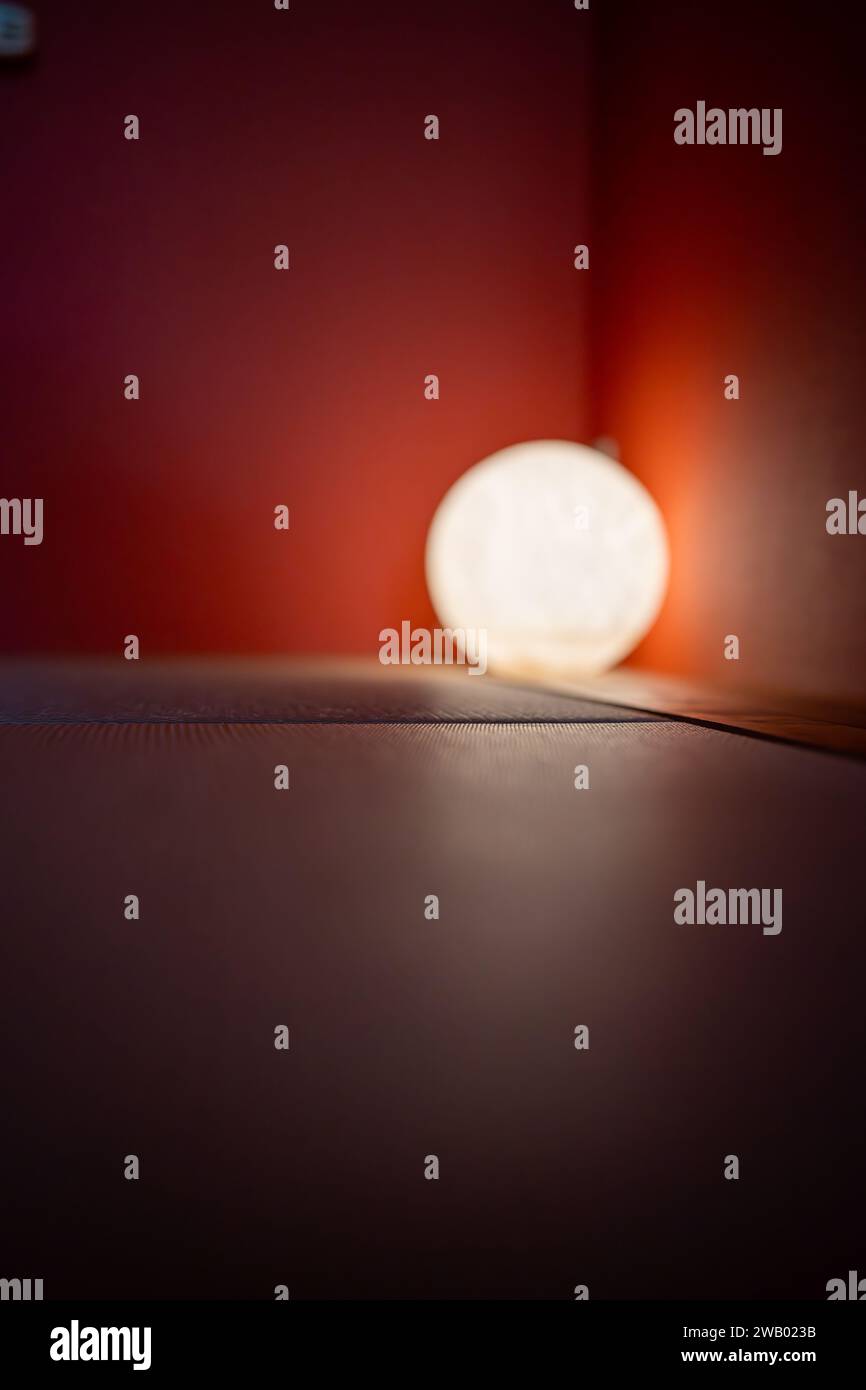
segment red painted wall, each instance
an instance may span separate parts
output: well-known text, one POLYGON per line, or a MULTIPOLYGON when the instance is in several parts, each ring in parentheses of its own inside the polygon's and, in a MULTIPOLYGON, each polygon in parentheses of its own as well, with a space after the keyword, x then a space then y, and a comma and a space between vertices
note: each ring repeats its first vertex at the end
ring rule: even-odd
POLYGON ((45 542, 38 548, 0 537, 0 649, 117 652, 124 633, 139 633, 144 654, 160 651, 376 651, 378 629, 406 618, 432 620, 423 577, 423 543, 434 506, 452 481, 476 460, 514 440, 546 434, 583 439, 587 426, 584 305, 587 281, 572 269, 572 245, 589 239, 587 93, 592 18, 564 5, 546 8, 499 0, 438 0, 434 6, 299 0, 284 14, 267 3, 93 3, 85 10, 59 2, 38 4, 43 49, 33 66, 0 72, 4 155, 0 272, 4 444, 1 495, 45 498, 45 542), (134 112, 142 122, 138 144, 123 139, 123 117, 134 112), (276 503, 292 509, 289 535, 272 530, 276 503), (141 401, 123 401, 125 374, 141 375, 141 401), (442 121, 439 143, 423 139, 424 117, 432 112, 442 121), (273 270, 273 247, 290 245, 291 270, 273 270), (423 400, 427 373, 441 376, 440 402, 423 400))
POLYGON ((41 548, 0 537, 0 650, 117 651, 122 634, 138 631, 145 651, 374 651, 380 626, 432 618, 423 582, 423 538, 438 497, 475 460, 520 438, 611 436, 660 501, 672 532, 673 570, 669 602, 637 661, 701 678, 855 697, 866 681, 866 538, 826 535, 825 501, 857 487, 865 494, 863 121, 859 118, 861 35, 839 7, 737 0, 710 9, 682 0, 606 0, 582 14, 566 3, 439 0, 435 6, 297 0, 286 15, 266 5, 91 4, 88 20, 60 1, 39 5, 43 49, 32 67, 0 72, 4 183, 1 268, 4 496, 45 496, 47 537, 41 548), (681 148, 673 143, 673 111, 697 103, 784 107, 784 152, 773 159, 752 148, 681 148), (572 270, 571 247, 584 239, 593 249, 589 275, 572 270), (439 144, 423 140, 423 117, 433 111, 443 122, 439 144), (291 506, 291 533, 272 531, 272 507, 291 506), (142 401, 123 402, 125 373, 141 375, 142 401), (123 115, 141 116, 141 142, 122 140, 123 115), (272 247, 289 243, 293 269, 273 271, 272 247), (740 663, 722 660, 725 634, 741 637, 740 663), (426 373, 440 374, 442 400, 423 400, 426 373), (724 401, 723 378, 738 373, 743 399, 724 401))
POLYGON ((866 339, 863 78, 863 22, 840 6, 731 0, 723 6, 696 6, 692 0, 612 0, 599 8, 600 40, 595 74, 596 176, 593 341, 594 429, 618 438, 623 458, 651 487, 668 519, 673 549, 672 585, 663 615, 637 657, 641 663, 716 681, 855 697, 866 690, 866 536, 831 537, 825 532, 826 501, 856 488, 866 497, 866 393, 862 384, 866 339), (783 107, 783 149, 773 158, 752 147, 684 147, 674 143, 674 111, 705 99, 711 107, 783 107), (727 373, 740 375, 741 400, 726 402, 722 386, 727 373), (722 659, 726 634, 740 636, 740 662, 722 659))

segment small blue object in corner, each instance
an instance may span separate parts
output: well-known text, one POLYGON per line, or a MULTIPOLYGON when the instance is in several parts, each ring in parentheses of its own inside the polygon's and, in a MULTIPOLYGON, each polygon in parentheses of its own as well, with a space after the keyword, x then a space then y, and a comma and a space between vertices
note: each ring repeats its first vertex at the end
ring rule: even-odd
POLYGON ((27 7, 15 4, 0 3, 0 60, 25 57, 34 53, 36 48, 36 25, 34 13, 27 7))

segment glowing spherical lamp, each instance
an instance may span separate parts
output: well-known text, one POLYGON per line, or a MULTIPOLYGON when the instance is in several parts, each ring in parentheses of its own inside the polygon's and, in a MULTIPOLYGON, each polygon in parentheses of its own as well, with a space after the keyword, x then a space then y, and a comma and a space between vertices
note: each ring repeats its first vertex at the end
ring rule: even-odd
POLYGON ((572 676, 600 673, 624 658, 650 629, 665 595, 669 566, 667 537, 659 508, 643 485, 619 463, 594 449, 566 441, 537 440, 503 449, 468 470, 450 489, 436 510, 426 542, 426 575, 432 601, 443 627, 486 629, 489 665, 504 672, 572 676))

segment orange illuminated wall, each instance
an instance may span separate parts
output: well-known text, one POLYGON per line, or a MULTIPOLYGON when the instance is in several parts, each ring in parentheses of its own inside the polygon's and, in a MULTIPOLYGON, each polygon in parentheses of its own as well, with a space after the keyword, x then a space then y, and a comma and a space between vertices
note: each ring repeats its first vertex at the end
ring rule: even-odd
POLYGON ((618 438, 622 458, 651 488, 667 517, 673 548, 672 585, 663 615, 636 657, 642 665, 735 684, 856 697, 866 682, 866 536, 827 536, 826 501, 856 488, 866 497, 864 359, 866 218, 861 174, 864 150, 850 113, 862 99, 862 36, 831 5, 733 3, 711 9, 676 0, 661 5, 616 0, 599 11, 600 32, 594 83, 596 199, 593 340, 594 430, 618 438), (674 112, 702 100, 713 107, 783 107, 783 149, 775 158, 751 147, 684 147, 673 143, 674 112), (723 379, 732 372, 740 377, 741 400, 725 401, 723 379), (740 662, 722 659, 726 634, 740 637, 740 662))

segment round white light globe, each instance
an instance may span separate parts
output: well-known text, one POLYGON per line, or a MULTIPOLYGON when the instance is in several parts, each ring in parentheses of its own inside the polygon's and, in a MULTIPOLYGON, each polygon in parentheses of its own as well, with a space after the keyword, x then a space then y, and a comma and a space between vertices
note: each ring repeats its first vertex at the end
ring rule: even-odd
POLYGON ((427 539, 426 574, 431 599, 443 627, 486 629, 489 666, 512 673, 583 675, 604 671, 625 657, 648 631, 659 612, 666 588, 669 565, 667 539, 660 510, 643 485, 619 463, 593 449, 566 441, 538 440, 503 449, 468 470, 448 491, 435 513, 427 539))

